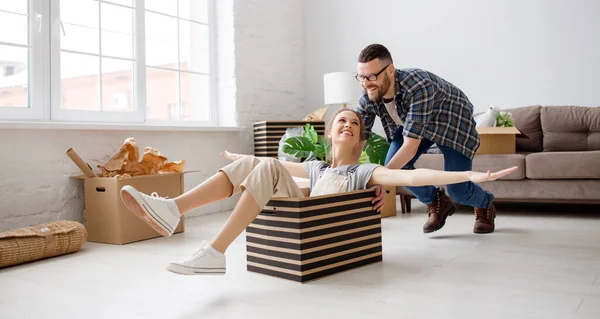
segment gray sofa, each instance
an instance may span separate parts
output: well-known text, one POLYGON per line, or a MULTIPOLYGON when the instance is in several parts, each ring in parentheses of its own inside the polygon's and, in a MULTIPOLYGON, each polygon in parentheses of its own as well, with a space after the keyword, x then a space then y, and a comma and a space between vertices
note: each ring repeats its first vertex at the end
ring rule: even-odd
MULTIPOLYGON (((497 202, 541 202, 600 203, 600 107, 560 106, 528 106, 506 110, 512 113, 515 124, 526 136, 517 138, 516 144, 517 154, 496 154, 476 155, 473 161, 473 170, 480 171, 495 170, 518 165, 518 171, 497 181, 479 184, 485 189, 493 193, 497 202)), ((423 154, 417 162, 415 167, 443 170, 443 154, 423 154)), ((397 187, 397 194, 401 196, 403 213, 410 211, 410 199, 415 197, 404 187, 397 187)))

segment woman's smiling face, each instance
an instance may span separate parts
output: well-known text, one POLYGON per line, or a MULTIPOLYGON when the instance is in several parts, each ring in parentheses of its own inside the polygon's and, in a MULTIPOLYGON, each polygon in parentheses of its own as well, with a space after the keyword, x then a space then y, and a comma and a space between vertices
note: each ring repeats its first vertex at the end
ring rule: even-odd
POLYGON ((340 144, 338 143, 348 144, 349 146, 353 146, 357 144, 360 140, 362 130, 361 123, 360 119, 355 112, 349 110, 343 111, 336 115, 333 120, 330 128, 329 135, 333 144, 340 144))

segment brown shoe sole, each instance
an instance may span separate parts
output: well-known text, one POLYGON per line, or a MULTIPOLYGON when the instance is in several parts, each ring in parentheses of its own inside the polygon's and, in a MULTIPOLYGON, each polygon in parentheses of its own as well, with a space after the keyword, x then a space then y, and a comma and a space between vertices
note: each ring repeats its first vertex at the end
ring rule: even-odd
POLYGON ((482 230, 474 229, 474 231, 473 232, 477 234, 483 234, 490 233, 494 232, 495 228, 494 226, 492 229, 488 230, 482 230))
POLYGON ((423 232, 427 234, 427 233, 431 233, 436 231, 444 227, 446 220, 446 219, 448 216, 452 216, 453 214, 456 210, 456 208, 454 204, 452 204, 451 208, 446 215, 442 222, 437 228, 433 229, 427 229, 429 230, 424 229, 423 232))

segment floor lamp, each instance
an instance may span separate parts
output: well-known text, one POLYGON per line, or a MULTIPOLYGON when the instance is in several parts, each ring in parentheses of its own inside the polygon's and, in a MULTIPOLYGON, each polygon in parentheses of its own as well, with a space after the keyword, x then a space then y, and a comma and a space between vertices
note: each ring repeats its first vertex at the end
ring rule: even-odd
POLYGON ((336 72, 332 73, 328 73, 324 75, 324 99, 325 105, 338 104, 342 104, 345 109, 349 103, 357 103, 360 93, 360 86, 355 78, 355 74, 350 72, 336 72))

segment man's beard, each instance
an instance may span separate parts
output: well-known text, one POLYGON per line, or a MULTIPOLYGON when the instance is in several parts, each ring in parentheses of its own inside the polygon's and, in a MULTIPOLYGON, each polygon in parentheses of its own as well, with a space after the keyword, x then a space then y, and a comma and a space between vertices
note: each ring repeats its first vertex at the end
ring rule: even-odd
POLYGON ((367 92, 369 99, 374 102, 380 102, 385 94, 386 94, 391 84, 390 78, 387 73, 384 74, 383 83, 380 85, 374 85, 366 87, 365 89, 367 92), (375 86, 379 89, 378 90, 372 92, 368 90, 370 88, 375 86))

